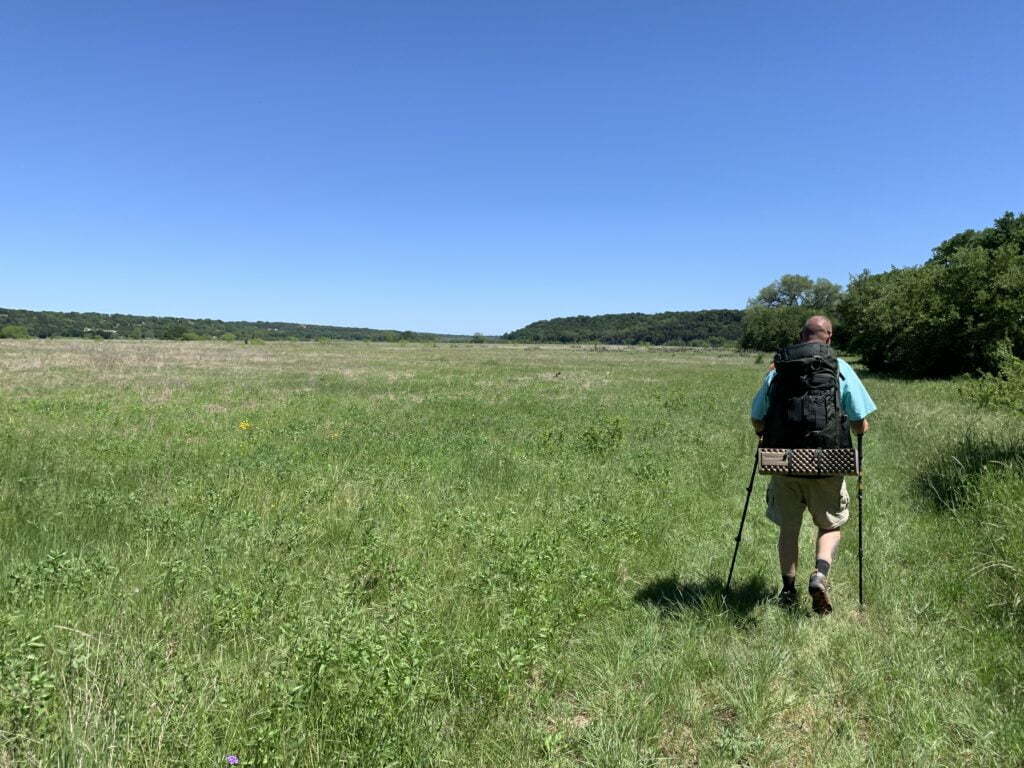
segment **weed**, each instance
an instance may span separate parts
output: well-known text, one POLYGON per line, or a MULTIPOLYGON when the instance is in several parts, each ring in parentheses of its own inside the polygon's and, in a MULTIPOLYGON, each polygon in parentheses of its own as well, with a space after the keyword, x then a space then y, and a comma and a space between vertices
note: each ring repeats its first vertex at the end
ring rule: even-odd
POLYGON ((583 450, 594 454, 603 455, 613 450, 621 443, 623 436, 623 429, 619 418, 600 418, 595 420, 579 432, 579 443, 583 450))

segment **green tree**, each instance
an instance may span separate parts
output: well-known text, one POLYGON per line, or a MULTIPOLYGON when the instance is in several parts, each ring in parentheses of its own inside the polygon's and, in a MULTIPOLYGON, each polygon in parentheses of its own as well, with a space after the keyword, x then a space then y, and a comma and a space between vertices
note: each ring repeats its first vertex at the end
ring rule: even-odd
POLYGON ((960 232, 933 249, 933 256, 922 265, 874 275, 865 272, 853 278, 839 308, 839 318, 848 336, 847 347, 861 354, 865 363, 871 368, 917 376, 942 376, 983 371, 995 372, 1005 367, 1005 351, 1018 358, 1024 355, 1024 214, 1016 216, 1008 212, 987 229, 960 232))
POLYGON ((801 330, 810 312, 805 306, 778 306, 772 307, 756 305, 748 308, 743 314, 740 347, 764 351, 774 351, 797 341, 801 330))
POLYGON ((754 298, 748 304, 769 307, 797 306, 803 304, 806 293, 813 288, 813 282, 808 276, 792 274, 786 274, 779 279, 762 288, 754 298))
POLYGON ((781 307, 799 306, 812 308, 827 312, 835 308, 842 294, 843 287, 824 278, 813 280, 809 276, 794 274, 786 274, 777 280, 762 288, 755 297, 748 302, 748 306, 781 307))
MULTIPOLYGON (((843 287, 824 278, 813 280, 806 275, 786 274, 761 289, 756 296, 749 301, 742 320, 741 347, 766 351, 774 351, 795 342, 806 319, 813 314, 833 314, 843 294, 843 287)), ((837 342, 844 338, 837 328, 837 342)))
POLYGON ((23 326, 15 324, 7 324, 0 327, 0 338, 17 339, 22 339, 29 338, 30 335, 27 329, 23 326))
POLYGON ((164 328, 160 335, 161 338, 168 340, 180 340, 184 338, 185 334, 189 332, 189 327, 181 323, 175 323, 164 328))
POLYGON ((811 288, 804 293, 804 305, 818 309, 825 313, 833 312, 837 307, 843 294, 843 287, 824 278, 816 279, 811 288))
POLYGON ((629 344, 646 343, 657 345, 672 343, 700 344, 714 338, 735 341, 741 336, 740 320, 743 313, 739 310, 704 310, 695 312, 666 312, 654 314, 635 313, 564 317, 534 322, 518 330, 505 334, 503 338, 514 341, 537 342, 629 344))

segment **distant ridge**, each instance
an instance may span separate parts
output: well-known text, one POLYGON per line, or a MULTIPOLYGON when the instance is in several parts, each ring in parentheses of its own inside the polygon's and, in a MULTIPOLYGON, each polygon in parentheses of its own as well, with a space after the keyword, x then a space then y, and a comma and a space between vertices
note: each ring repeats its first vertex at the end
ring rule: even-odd
POLYGON ((0 328, 14 327, 31 337, 74 337, 187 339, 232 337, 238 339, 295 340, 337 339, 383 341, 415 340, 420 341, 452 341, 471 340, 472 336, 279 322, 251 321, 230 321, 116 314, 42 311, 0 308, 0 328))
POLYGON ((714 309, 697 311, 665 312, 653 314, 636 313, 565 317, 535 322, 515 331, 505 334, 504 338, 515 341, 550 342, 598 342, 612 344, 629 344, 646 343, 658 345, 669 344, 690 345, 695 344, 720 345, 739 340, 742 333, 741 322, 742 310, 714 309))

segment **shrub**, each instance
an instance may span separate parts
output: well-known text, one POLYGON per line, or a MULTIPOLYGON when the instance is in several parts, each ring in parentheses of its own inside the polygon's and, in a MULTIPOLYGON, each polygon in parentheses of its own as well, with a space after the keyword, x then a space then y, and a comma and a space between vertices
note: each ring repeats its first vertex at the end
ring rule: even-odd
POLYGON ((999 345, 997 353, 999 360, 997 374, 985 373, 978 381, 969 382, 961 388, 962 394, 984 408, 1007 409, 1024 413, 1024 361, 1012 354, 1008 344, 999 345))
POLYGON ((13 324, 7 324, 0 327, 0 338, 19 339, 29 338, 28 330, 24 326, 13 324))
POLYGON ((845 345, 861 355, 868 367, 916 376, 944 376, 982 371, 999 372, 1004 348, 1017 357, 1024 357, 1024 215, 1006 214, 983 231, 965 230, 934 248, 932 258, 922 265, 871 275, 866 272, 852 279, 839 308, 839 321, 848 337, 845 345))

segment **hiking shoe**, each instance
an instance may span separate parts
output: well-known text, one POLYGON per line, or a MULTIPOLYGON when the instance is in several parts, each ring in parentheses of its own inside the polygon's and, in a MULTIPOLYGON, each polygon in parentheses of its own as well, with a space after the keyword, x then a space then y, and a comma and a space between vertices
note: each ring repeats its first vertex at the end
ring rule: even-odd
POLYGON ((811 597, 813 611, 820 615, 826 615, 832 612, 832 606, 828 596, 826 585, 826 577, 816 570, 811 576, 809 583, 809 593, 811 597))
POLYGON ((796 588, 783 588, 779 594, 777 599, 780 607, 787 608, 795 606, 798 601, 798 596, 796 588))

